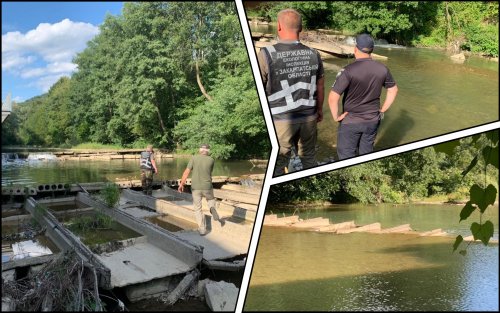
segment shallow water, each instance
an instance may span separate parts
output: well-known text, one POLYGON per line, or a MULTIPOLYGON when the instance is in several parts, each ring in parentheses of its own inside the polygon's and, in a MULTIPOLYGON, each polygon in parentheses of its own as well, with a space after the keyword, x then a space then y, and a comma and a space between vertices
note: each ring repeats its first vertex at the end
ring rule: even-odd
MULTIPOLYGON (((498 310, 498 245, 485 246, 474 243, 468 247, 466 257, 452 251, 453 238, 433 237, 420 237, 413 235, 356 233, 341 235, 292 230, 274 227, 264 227, 260 239, 245 306, 245 310, 332 310, 336 311, 381 310, 498 310)), ((383 228, 409 223, 415 229, 422 231, 441 228, 453 233, 466 233, 467 225, 477 220, 478 216, 471 216, 467 222, 458 223, 460 206, 357 206, 336 206, 326 210, 309 210, 301 212, 300 216, 310 218, 318 216, 328 217, 331 221, 340 222, 354 219, 357 224, 381 222, 383 228)), ((498 238, 498 207, 490 208, 486 217, 495 223, 495 237, 498 238)))

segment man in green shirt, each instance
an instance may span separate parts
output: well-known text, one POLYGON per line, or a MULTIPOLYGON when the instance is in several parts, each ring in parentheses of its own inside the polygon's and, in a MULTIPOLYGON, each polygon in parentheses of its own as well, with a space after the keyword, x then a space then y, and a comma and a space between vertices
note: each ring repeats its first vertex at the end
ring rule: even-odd
POLYGON ((219 221, 223 226, 223 222, 220 220, 215 207, 215 200, 212 183, 212 173, 215 160, 209 156, 210 150, 210 146, 207 144, 202 144, 199 149, 199 154, 192 157, 185 170, 182 176, 178 191, 183 193, 184 189, 184 185, 190 173, 192 172, 191 186, 195 216, 197 222, 199 227, 199 232, 202 236, 207 234, 205 219, 202 210, 202 196, 206 199, 214 220, 219 221))

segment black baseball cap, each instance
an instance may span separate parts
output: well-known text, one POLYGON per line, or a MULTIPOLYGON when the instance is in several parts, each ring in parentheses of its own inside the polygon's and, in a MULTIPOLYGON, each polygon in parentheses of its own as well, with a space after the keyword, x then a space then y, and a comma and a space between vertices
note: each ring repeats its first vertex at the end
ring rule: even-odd
POLYGON ((372 38, 369 34, 361 34, 356 37, 356 47, 361 51, 365 53, 370 53, 373 51, 374 47, 374 42, 372 38))

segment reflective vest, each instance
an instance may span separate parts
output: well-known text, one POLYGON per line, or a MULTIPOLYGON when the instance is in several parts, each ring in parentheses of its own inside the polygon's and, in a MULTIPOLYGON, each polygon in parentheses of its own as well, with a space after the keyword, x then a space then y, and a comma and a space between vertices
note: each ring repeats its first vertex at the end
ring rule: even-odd
POLYGON ((278 120, 292 120, 305 119, 308 117, 315 116, 317 112, 316 100, 317 96, 317 74, 320 60, 317 52, 297 41, 293 43, 280 43, 264 48, 267 54, 269 78, 266 88, 266 92, 273 119, 278 120))
POLYGON ((140 168, 143 169, 149 170, 153 169, 151 159, 152 152, 151 152, 143 151, 145 152, 141 152, 140 163, 140 168))

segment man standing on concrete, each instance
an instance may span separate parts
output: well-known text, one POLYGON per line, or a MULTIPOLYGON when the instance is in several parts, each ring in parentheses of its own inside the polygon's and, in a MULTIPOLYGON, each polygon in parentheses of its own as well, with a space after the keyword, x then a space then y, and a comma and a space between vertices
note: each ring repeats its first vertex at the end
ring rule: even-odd
POLYGON ((324 74, 323 65, 319 53, 315 50, 308 47, 299 42, 299 34, 302 29, 301 15, 297 11, 290 9, 279 11, 277 18, 277 29, 279 40, 277 44, 261 49, 258 58, 260 70, 269 104, 280 148, 273 176, 284 174, 290 160, 292 147, 296 147, 304 169, 312 167, 317 165, 316 157, 317 123, 322 121, 323 117, 324 85, 324 74))
POLYGON ((340 123, 338 130, 337 153, 340 160, 356 156, 356 149, 360 155, 372 152, 378 128, 384 114, 395 100, 398 90, 395 82, 388 68, 384 65, 371 59, 371 55, 375 43, 369 34, 361 34, 356 37, 356 45, 354 49, 355 62, 348 65, 339 72, 329 95, 329 105, 333 119, 340 123), (388 88, 384 104, 380 108, 380 98, 382 87, 388 88), (343 113, 338 115, 338 102, 343 93, 343 113))
POLYGON ((199 149, 199 154, 192 157, 183 173, 178 189, 179 192, 183 192, 185 183, 192 170, 191 188, 196 221, 197 221, 199 228, 199 232, 201 236, 207 234, 205 219, 202 209, 202 196, 207 200, 210 212, 215 220, 223 224, 219 217, 215 208, 215 200, 212 183, 212 173, 215 160, 209 156, 210 150, 210 146, 207 144, 202 144, 199 149))
POLYGON ((152 145, 148 145, 145 151, 141 152, 140 162, 141 176, 141 183, 144 194, 148 195, 152 195, 152 189, 153 177, 154 173, 158 173, 158 172, 154 156, 153 147, 152 145))

